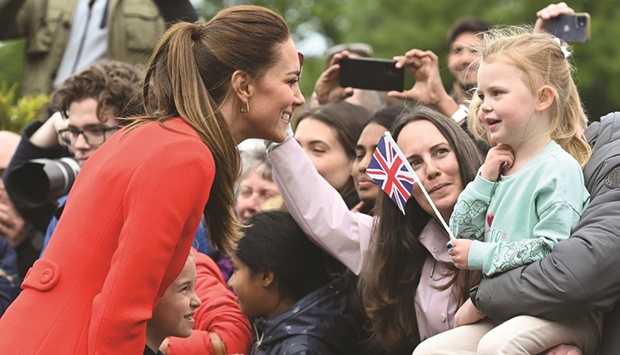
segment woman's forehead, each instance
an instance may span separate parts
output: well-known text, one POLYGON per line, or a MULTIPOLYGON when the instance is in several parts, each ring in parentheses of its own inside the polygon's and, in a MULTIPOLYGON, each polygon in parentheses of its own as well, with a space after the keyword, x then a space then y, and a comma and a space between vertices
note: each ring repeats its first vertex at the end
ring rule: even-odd
POLYGON ((419 120, 411 122, 404 126, 399 135, 397 141, 398 145, 405 156, 420 155, 429 150, 433 147, 443 143, 448 143, 447 139, 444 136, 434 124, 427 120, 419 120))

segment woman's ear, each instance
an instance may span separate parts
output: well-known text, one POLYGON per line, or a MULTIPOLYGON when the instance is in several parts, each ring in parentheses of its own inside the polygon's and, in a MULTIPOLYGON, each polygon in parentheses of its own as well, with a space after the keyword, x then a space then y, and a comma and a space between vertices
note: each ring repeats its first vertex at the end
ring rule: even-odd
POLYGON ((543 85, 538 91, 538 98, 537 107, 536 107, 538 111, 543 111, 551 107, 551 106, 555 100, 555 91, 552 87, 548 85, 543 85))
POLYGON ((250 85, 251 79, 249 75, 245 72, 241 70, 236 70, 231 77, 231 85, 233 90, 239 99, 243 102, 247 101, 251 95, 251 91, 250 85))

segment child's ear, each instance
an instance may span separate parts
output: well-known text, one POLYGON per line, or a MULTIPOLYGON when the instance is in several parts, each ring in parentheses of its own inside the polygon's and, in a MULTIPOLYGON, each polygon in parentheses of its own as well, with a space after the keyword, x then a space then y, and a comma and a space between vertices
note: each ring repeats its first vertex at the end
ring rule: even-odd
POLYGON ((551 106, 555 100, 555 91, 552 87, 548 85, 543 85, 538 91, 538 98, 537 107, 536 107, 538 111, 543 111, 551 107, 551 106))
POLYGON ((273 272, 269 271, 262 271, 261 273, 262 283, 263 287, 267 287, 271 286, 274 282, 275 280, 275 276, 273 272))

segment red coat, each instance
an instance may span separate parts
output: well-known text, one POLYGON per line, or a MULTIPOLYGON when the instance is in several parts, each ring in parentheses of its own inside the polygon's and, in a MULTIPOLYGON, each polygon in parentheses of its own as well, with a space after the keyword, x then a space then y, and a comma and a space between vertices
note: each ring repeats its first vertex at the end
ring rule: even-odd
POLYGON ((197 271, 196 292, 202 302, 201 306, 196 310, 194 330, 190 338, 169 338, 168 355, 210 355, 214 354, 209 335, 210 331, 217 333, 225 345, 228 354, 249 354, 251 346, 253 342, 251 326, 246 316, 241 313, 240 308, 236 301, 236 296, 227 288, 219 268, 211 258, 206 255, 193 250, 197 271))
POLYGON ((21 294, 0 320, 0 354, 142 354, 145 345, 146 321, 150 318, 156 302, 182 270, 186 260, 213 182, 215 166, 211 153, 192 128, 180 119, 166 121, 167 129, 156 123, 150 123, 124 135, 122 131, 114 135, 87 161, 70 193, 63 215, 42 258, 35 263, 24 280, 21 294))

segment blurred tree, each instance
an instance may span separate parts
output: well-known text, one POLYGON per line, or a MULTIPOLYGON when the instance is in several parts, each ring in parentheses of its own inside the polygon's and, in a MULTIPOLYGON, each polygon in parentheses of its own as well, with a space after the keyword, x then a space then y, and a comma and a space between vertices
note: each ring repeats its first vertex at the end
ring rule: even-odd
MULTIPOLYGON (((22 74, 22 64, 24 41, 22 40, 14 40, 12 41, 0 42, 0 88, 5 88, 15 86, 16 92, 20 92, 20 86, 22 74)), ((18 97, 16 94, 15 101, 18 97)))
POLYGON ((7 87, 5 83, 0 86, 0 130, 8 130, 20 134, 27 124, 33 120, 41 117, 50 98, 46 95, 40 95, 20 98, 17 94, 17 86, 7 87))

